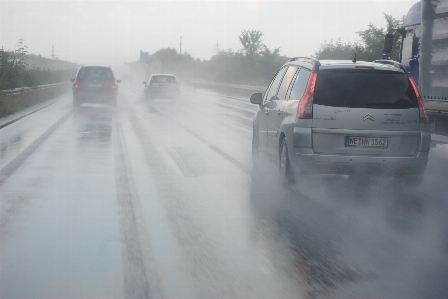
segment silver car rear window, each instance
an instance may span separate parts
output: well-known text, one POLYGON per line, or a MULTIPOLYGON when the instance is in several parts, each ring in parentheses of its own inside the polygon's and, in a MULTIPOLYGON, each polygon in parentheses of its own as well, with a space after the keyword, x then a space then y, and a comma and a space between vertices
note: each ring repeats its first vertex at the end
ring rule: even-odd
POLYGON ((153 76, 153 82, 156 83, 175 83, 175 77, 171 76, 153 76))
POLYGON ((406 74, 399 72, 395 72, 370 69, 332 69, 330 70, 320 70, 317 76, 314 98, 314 104, 336 107, 359 108, 386 109, 397 109, 418 108, 418 100, 406 74))

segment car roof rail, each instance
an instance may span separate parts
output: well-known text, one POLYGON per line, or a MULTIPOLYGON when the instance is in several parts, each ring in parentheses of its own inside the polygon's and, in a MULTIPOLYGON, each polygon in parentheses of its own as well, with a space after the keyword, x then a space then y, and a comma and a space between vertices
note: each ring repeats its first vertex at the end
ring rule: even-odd
POLYGON ((394 66, 399 64, 399 62, 393 60, 385 59, 381 59, 379 60, 375 60, 372 62, 384 64, 394 65, 394 66))
POLYGON ((373 62, 381 64, 384 64, 391 65, 397 68, 404 70, 406 73, 406 71, 402 64, 396 61, 392 60, 385 59, 382 59, 378 60, 374 60, 373 62))
POLYGON ((312 64, 314 69, 317 70, 321 64, 320 63, 316 58, 310 57, 292 57, 294 58, 290 58, 287 62, 297 61, 301 61, 308 62, 311 64, 312 64))

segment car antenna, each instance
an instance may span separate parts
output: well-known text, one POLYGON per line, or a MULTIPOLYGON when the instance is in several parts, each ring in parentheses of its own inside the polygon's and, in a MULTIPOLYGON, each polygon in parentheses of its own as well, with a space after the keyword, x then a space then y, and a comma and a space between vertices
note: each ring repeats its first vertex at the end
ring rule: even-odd
POLYGON ((355 48, 355 55, 353 60, 351 61, 354 63, 358 62, 357 61, 357 56, 356 58, 357 54, 357 45, 355 48))

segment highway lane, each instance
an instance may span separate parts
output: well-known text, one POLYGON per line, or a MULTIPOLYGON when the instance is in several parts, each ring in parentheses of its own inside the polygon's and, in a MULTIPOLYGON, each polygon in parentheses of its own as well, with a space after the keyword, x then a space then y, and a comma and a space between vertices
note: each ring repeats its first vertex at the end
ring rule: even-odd
POLYGON ((432 149, 425 179, 420 188, 408 188, 390 180, 319 177, 301 178, 295 186, 285 188, 279 183, 274 164, 267 161, 260 172, 253 173, 251 158, 252 116, 257 108, 245 97, 183 86, 180 99, 159 98, 148 101, 142 97, 143 85, 125 81, 120 86, 118 110, 102 105, 84 105, 72 111, 70 94, 62 97, 59 102, 0 130, 0 298, 324 298, 447 298, 448 241, 447 200, 448 144, 440 143, 432 149))

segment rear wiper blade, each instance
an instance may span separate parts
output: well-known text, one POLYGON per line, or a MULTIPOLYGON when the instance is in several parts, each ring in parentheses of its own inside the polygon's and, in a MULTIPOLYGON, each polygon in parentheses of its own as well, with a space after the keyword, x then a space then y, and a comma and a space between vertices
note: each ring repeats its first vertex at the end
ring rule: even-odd
POLYGON ((396 103, 386 102, 378 102, 376 103, 366 103, 366 106, 393 106, 397 105, 396 103))
POLYGON ((405 107, 413 107, 412 102, 408 103, 409 102, 398 102, 400 103, 394 102, 396 103, 388 102, 379 102, 375 103, 366 103, 366 105, 367 107, 372 106, 388 106, 405 107))

